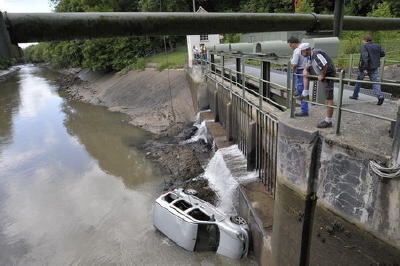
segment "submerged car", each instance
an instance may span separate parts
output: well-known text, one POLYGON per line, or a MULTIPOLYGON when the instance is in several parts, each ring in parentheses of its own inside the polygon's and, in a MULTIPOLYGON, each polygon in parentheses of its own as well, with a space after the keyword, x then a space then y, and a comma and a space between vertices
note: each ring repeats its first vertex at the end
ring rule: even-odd
POLYGON ((189 251, 215 251, 219 254, 235 259, 239 259, 247 256, 249 245, 249 228, 246 221, 242 217, 236 216, 229 217, 220 212, 212 205, 202 200, 195 196, 195 191, 191 190, 176 189, 176 190, 163 194, 157 199, 153 209, 153 223, 156 228, 181 247, 189 251))

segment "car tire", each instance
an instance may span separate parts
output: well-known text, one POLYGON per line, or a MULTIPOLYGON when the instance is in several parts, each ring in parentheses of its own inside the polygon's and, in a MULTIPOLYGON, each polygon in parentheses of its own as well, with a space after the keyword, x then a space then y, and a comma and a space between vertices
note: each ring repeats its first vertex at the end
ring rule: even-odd
POLYGON ((185 188, 183 192, 188 195, 195 196, 198 194, 197 190, 189 188, 186 189, 185 188))
POLYGON ((239 216, 231 216, 230 219, 232 223, 239 225, 247 225, 247 222, 243 217, 239 216))

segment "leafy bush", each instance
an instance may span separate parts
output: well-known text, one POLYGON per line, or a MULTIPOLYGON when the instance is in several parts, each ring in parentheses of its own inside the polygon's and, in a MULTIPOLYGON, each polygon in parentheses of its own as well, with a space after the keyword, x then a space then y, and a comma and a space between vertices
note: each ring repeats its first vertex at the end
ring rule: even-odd
POLYGON ((0 57, 0 70, 4 70, 7 69, 16 63, 16 60, 15 59, 11 59, 0 57))

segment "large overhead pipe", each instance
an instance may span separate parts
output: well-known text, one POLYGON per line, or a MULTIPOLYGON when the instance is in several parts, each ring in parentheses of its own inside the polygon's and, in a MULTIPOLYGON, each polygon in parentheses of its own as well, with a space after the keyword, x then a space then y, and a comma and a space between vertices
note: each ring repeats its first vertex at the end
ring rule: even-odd
MULTIPOLYGON (((184 35, 197 34, 263 32, 282 31, 296 31, 303 30, 311 32, 321 30, 333 30, 334 17, 330 15, 304 14, 264 13, 158 13, 5 13, 6 22, 13 43, 35 42, 108 37, 136 35, 184 35)), ((343 30, 400 30, 400 18, 378 18, 345 16, 343 23, 343 30)))

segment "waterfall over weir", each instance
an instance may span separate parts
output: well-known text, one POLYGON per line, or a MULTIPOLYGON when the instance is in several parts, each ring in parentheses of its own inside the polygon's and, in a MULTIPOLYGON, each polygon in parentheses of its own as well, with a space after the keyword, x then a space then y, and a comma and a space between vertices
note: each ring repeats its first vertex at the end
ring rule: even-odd
POLYGON ((238 185, 242 183, 246 183, 254 181, 259 177, 256 171, 250 172, 247 171, 247 163, 246 159, 239 149, 237 145, 233 145, 228 147, 217 150, 205 169, 204 176, 209 182, 210 187, 215 190, 219 198, 217 205, 217 208, 225 214, 233 215, 237 215, 235 203, 238 202, 238 185))
MULTIPOLYGON (((245 157, 239 149, 237 144, 227 147, 218 149, 206 166, 204 172, 201 177, 203 177, 209 181, 209 186, 216 191, 219 199, 217 204, 217 208, 224 213, 230 215, 237 215, 235 203, 238 202, 238 188, 239 184, 246 183, 257 180, 259 174, 255 171, 251 172, 247 172, 247 161, 245 157)), ((196 133, 189 139, 181 143, 192 143, 200 140, 201 139, 207 143, 210 139, 207 129, 207 122, 214 122, 214 120, 201 120, 200 116, 202 112, 210 112, 210 110, 206 110, 198 113, 194 124, 198 129, 196 133)))

